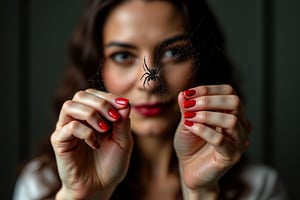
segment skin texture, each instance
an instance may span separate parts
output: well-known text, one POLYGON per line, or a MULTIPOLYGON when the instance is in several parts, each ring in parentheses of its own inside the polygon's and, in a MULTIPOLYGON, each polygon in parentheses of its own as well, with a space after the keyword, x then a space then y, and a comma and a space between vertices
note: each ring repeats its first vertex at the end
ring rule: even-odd
MULTIPOLYGON (((144 56, 147 63, 150 67, 154 65, 154 51, 164 41, 175 36, 184 34, 183 23, 181 18, 168 3, 155 2, 147 5, 143 3, 127 4, 114 10, 104 25, 104 46, 106 47, 104 51, 105 59, 103 70, 104 84, 108 91, 119 95, 129 99, 133 108, 130 117, 133 119, 131 125, 133 132, 139 135, 151 135, 174 134, 174 130, 169 127, 175 127, 178 122, 179 116, 179 110, 177 102, 178 92, 184 90, 189 85, 191 80, 187 79, 192 72, 193 68, 192 61, 188 60, 180 63, 173 62, 171 58, 161 70, 160 76, 167 91, 162 96, 157 89, 161 83, 158 81, 151 81, 144 88, 143 80, 139 80, 145 72, 143 68, 144 56), (160 115, 150 118, 140 114, 136 111, 135 107, 144 104, 150 105, 160 103, 165 104, 166 110, 160 115), (127 57, 120 62, 117 62, 111 57, 115 54, 119 54, 127 57), (112 43, 121 43, 132 47, 126 48, 116 45, 108 45, 112 43), (154 15, 153 10, 161 11, 154 15)), ((177 41, 174 45, 182 43, 177 41)))
MULTIPOLYGON (((162 66, 159 76, 162 81, 151 81, 145 86, 141 77, 145 72, 143 67, 144 57, 149 67, 155 66, 155 51, 162 43, 170 38, 180 35, 185 34, 184 23, 176 8, 165 1, 130 1, 120 5, 112 10, 105 22, 103 31, 104 61, 102 72, 105 87, 108 92, 103 92, 91 89, 77 92, 74 97, 63 105, 57 124, 56 129, 52 135, 51 140, 56 156, 62 187, 57 195, 57 199, 65 198, 76 199, 86 198, 97 194, 103 199, 108 199, 114 189, 127 173, 129 161, 134 143, 132 133, 136 135, 135 143, 138 147, 145 160, 143 168, 145 172, 156 170, 160 174, 159 178, 151 177, 146 185, 166 185, 173 182, 174 188, 162 188, 166 195, 171 199, 175 188, 179 186, 180 177, 170 177, 169 166, 173 147, 177 154, 179 161, 182 190, 186 199, 216 199, 218 194, 218 180, 231 167, 238 162, 249 143, 248 135, 250 131, 250 125, 246 117, 240 100, 231 86, 225 85, 195 86, 192 74, 194 67, 193 59, 177 60, 172 48, 163 50, 161 61, 162 66), (153 104, 158 107, 159 112, 150 115, 139 111, 139 106, 148 107, 153 104), (160 84, 164 85, 164 93, 159 92, 160 84)), ((169 47, 189 45, 187 41, 177 41, 169 47)), ((156 192, 149 190, 148 197, 156 192)))

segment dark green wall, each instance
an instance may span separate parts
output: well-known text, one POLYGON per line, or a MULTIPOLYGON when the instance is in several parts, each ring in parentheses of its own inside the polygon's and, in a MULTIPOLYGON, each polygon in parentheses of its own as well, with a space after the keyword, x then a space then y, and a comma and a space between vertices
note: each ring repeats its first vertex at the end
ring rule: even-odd
MULTIPOLYGON (((298 52, 300 29, 299 23, 300 19, 300 1, 294 0, 254 0, 248 1, 226 0, 209 0, 219 19, 227 38, 229 54, 240 70, 242 81, 241 85, 245 93, 246 107, 254 128, 251 137, 252 143, 249 152, 255 159, 272 165, 277 168, 290 193, 291 199, 297 199, 297 180, 300 180, 300 164, 299 160, 300 154, 297 148, 300 144, 300 137, 298 131, 298 124, 300 113, 300 94, 300 80, 297 76, 300 72, 300 56, 298 52)), ((0 5, 0 17, 1 27, 0 38, 1 112, 0 116, 1 132, 0 148, 2 155, 0 172, 1 174, 0 199, 10 199, 17 170, 21 162, 25 160, 35 152, 41 138, 50 133, 54 127, 55 120, 52 115, 51 106, 51 100, 61 74, 67 61, 67 44, 85 1, 63 0, 65 1, 49 0, 1 0, 0 5)))

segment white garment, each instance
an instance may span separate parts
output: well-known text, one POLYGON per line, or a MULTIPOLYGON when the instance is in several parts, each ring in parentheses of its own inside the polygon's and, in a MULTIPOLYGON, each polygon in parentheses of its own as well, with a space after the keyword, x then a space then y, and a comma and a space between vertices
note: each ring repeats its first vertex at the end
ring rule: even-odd
MULTIPOLYGON (((288 200, 286 192, 282 184, 279 179, 277 172, 272 168, 264 165, 252 164, 244 168, 241 174, 241 179, 249 184, 249 191, 246 196, 245 196, 240 199, 244 200, 288 200)), ((48 191, 51 185, 59 184, 59 182, 51 169, 46 167, 39 173, 37 173, 37 169, 39 169, 42 163, 37 159, 31 162, 25 167, 16 184, 13 197, 13 200, 40 200, 48 191)))
POLYGON ((241 180, 248 184, 249 186, 249 192, 239 199, 240 200, 288 200, 288 197, 285 189, 284 186, 280 180, 278 176, 278 174, 276 170, 268 166, 260 164, 249 164, 244 168, 240 175, 241 176, 241 180))
POLYGON ((13 200, 41 200, 49 191, 49 186, 51 189, 53 185, 58 184, 59 184, 59 181, 51 168, 46 166, 41 170, 39 170, 41 167, 42 163, 40 159, 36 159, 28 163, 28 164, 23 170, 18 179, 16 183, 13 196, 13 200))

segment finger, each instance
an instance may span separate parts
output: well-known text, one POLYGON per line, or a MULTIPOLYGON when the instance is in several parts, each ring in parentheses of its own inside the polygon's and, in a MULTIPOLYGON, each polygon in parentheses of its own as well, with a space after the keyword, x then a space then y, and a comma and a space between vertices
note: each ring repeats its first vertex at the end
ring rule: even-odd
POLYGON ((241 103, 239 97, 235 95, 215 95, 213 96, 203 96, 192 99, 190 99, 184 102, 184 108, 187 110, 193 110, 197 111, 204 110, 210 110, 214 111, 218 110, 223 111, 229 111, 227 112, 233 111, 239 109, 241 103))
POLYGON ((102 116, 110 121, 116 121, 120 118, 120 114, 118 113, 117 109, 113 107, 111 103, 104 99, 100 97, 95 95, 95 94, 84 91, 78 91, 74 96, 73 101, 83 104, 89 107, 93 108, 99 112, 102 116))
MULTIPOLYGON (((200 86, 188 89, 189 90, 184 91, 184 96, 187 100, 196 98, 197 97, 206 96, 232 95, 232 98, 238 98, 233 105, 237 105, 237 110, 234 110, 234 107, 229 108, 227 109, 231 109, 233 114, 237 114, 241 120, 242 123, 249 132, 250 132, 252 128, 251 124, 249 120, 246 116, 244 110, 244 109, 240 101, 238 96, 235 95, 237 94, 232 86, 226 84, 222 84, 220 85, 210 85, 200 86)), ((200 104, 204 102, 210 102, 208 97, 208 99, 204 97, 200 103, 200 104)), ((219 101, 222 105, 223 100, 219 98, 219 101)))
POLYGON ((71 149, 77 144, 79 140, 84 140, 90 147, 94 149, 98 149, 100 146, 94 131, 92 128, 78 121, 72 121, 69 123, 61 128, 56 130, 55 133, 52 134, 51 139, 52 144, 54 145, 59 152, 65 152, 71 149), (60 145, 63 144, 65 145, 60 145))
POLYGON ((222 134, 226 137, 226 140, 234 146, 236 146, 234 147, 242 152, 245 151, 248 147, 250 142, 249 141, 249 133, 246 131, 244 129, 241 125, 240 123, 239 126, 234 129, 230 130, 227 130, 220 127, 215 127, 216 131, 222 134))
POLYGON ((185 110, 184 105, 185 99, 184 92, 180 92, 178 95, 178 103, 181 113, 184 113, 185 110))
POLYGON ((83 104, 72 101, 69 100, 64 103, 57 124, 57 128, 60 128, 64 126, 75 119, 76 120, 85 121, 96 130, 100 132, 104 132, 108 130, 109 126, 102 117, 100 117, 99 113, 94 109, 90 107, 83 104))
POLYGON ((236 93, 232 86, 225 84, 221 84, 223 85, 208 85, 200 86, 188 89, 189 90, 184 91, 184 95, 186 99, 193 98, 202 96, 219 95, 235 95, 236 93))
POLYGON ((185 123, 186 126, 193 134, 198 136, 214 147, 215 150, 221 155, 222 155, 222 159, 229 161, 227 162, 237 159, 235 156, 240 154, 241 153, 226 137, 223 133, 219 132, 212 128, 203 124, 195 123, 189 123, 185 123))
POLYGON ((250 127, 249 122, 245 114, 243 106, 239 97, 235 95, 219 95, 215 96, 203 96, 192 99, 187 100, 183 102, 183 106, 186 111, 200 111, 204 110, 213 111, 218 111, 232 114, 236 115, 244 126, 250 127))
POLYGON ((186 119, 195 123, 200 123, 205 124, 211 127, 219 127, 229 133, 228 135, 232 141, 240 141, 244 140, 246 134, 243 130, 242 126, 239 120, 235 115, 226 113, 218 112, 206 111, 192 112, 188 111, 184 113, 185 120, 186 119))
POLYGON ((129 100, 125 98, 117 96, 113 94, 97 90, 93 89, 87 89, 86 92, 87 92, 94 95, 98 97, 106 100, 107 101, 116 108, 119 109, 126 108, 128 106, 129 102, 129 100))
POLYGON ((121 119, 116 122, 112 124, 112 139, 116 141, 122 149, 126 151, 126 152, 130 152, 132 151, 133 143, 133 139, 130 126, 130 120, 129 116, 131 109, 131 108, 129 105, 128 107, 123 109, 119 111, 121 116, 120 118, 121 119))

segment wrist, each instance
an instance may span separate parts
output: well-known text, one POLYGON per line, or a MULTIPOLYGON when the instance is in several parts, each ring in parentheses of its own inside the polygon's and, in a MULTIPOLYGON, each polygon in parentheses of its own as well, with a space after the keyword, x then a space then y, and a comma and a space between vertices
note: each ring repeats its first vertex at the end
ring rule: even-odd
POLYGON ((217 185, 209 188, 199 188, 194 190, 190 189, 186 189, 188 190, 188 199, 191 200, 197 200, 201 199, 210 200, 217 200, 219 197, 219 186, 217 185))
POLYGON ((74 197, 74 195, 72 195, 72 192, 68 191, 63 187, 61 187, 59 191, 57 193, 55 197, 55 200, 99 200, 97 199, 105 200, 110 198, 115 188, 116 187, 113 187, 109 189, 104 190, 96 192, 95 194, 89 195, 89 197, 81 197, 83 198, 74 197))
POLYGON ((62 187, 61 187, 57 193, 55 197, 55 200, 71 200, 72 198, 68 192, 62 187))

